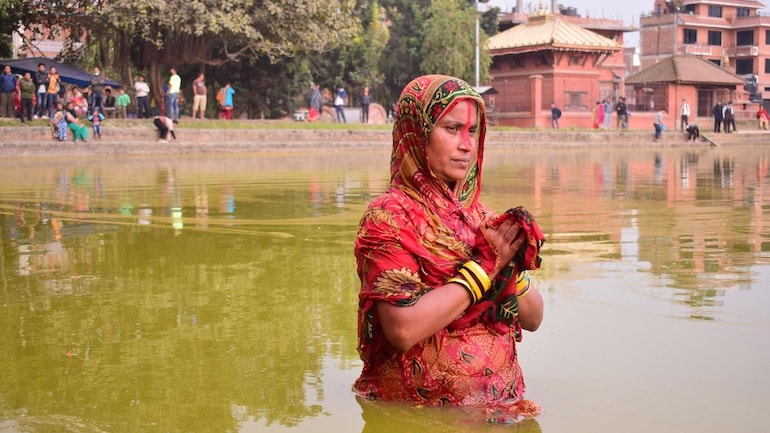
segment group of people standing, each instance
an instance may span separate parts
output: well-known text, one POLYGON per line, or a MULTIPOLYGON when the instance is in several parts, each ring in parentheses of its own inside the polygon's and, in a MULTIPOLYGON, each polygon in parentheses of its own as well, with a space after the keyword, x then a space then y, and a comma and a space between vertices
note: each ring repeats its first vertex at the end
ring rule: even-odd
MULTIPOLYGON (((318 120, 323 111, 323 97, 317 83, 313 83, 307 97, 307 101, 309 109, 307 120, 313 122, 318 120)), ((336 121, 340 123, 347 123, 345 111, 345 106, 349 103, 347 91, 341 85, 336 88, 333 99, 333 104, 335 111, 336 121)), ((369 124, 369 111, 372 100, 369 87, 365 86, 360 95, 361 117, 362 124, 369 124)))
POLYGON ((23 121, 41 118, 49 119, 53 115, 56 109, 56 105, 64 92, 62 80, 55 67, 51 67, 50 71, 46 71, 46 64, 40 63, 37 70, 34 74, 27 72, 19 79, 16 75, 11 73, 11 67, 6 65, 0 75, 0 117, 12 118, 16 117, 15 100, 15 95, 18 87, 21 101, 21 120, 23 121))
POLYGON ((631 112, 626 102, 626 97, 620 96, 615 104, 608 97, 597 101, 592 111, 592 123, 594 129, 603 129, 608 130, 612 129, 612 114, 616 113, 616 129, 628 129, 628 120, 631 115, 631 112))
POLYGON ((719 100, 712 110, 712 114, 714 118, 714 127, 713 132, 718 133, 723 132, 727 133, 738 132, 735 123, 735 115, 732 100, 724 104, 719 100))

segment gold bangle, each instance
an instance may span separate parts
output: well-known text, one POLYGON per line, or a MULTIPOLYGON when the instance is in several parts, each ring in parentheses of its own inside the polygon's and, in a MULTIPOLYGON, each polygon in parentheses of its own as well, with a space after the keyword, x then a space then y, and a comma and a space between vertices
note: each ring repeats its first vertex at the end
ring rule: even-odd
POLYGON ((464 279, 467 284, 474 302, 478 301, 481 297, 483 295, 484 291, 477 279, 473 276, 471 272, 464 268, 460 268, 458 271, 458 275, 464 279))
POLYGON ((462 268, 466 269, 472 273, 482 286, 484 293, 491 287, 491 282, 488 275, 480 265, 474 261, 468 259, 462 266, 462 268))
POLYGON ((525 272, 527 271, 522 271, 517 275, 516 282, 516 293, 517 293, 524 290, 529 283, 529 277, 528 273, 525 272))
POLYGON ((477 289, 472 288, 468 281, 462 278, 456 276, 449 279, 446 283, 455 283, 460 285, 464 287, 470 296, 471 298, 471 302, 474 303, 478 300, 480 296, 477 289))
POLYGON ((527 287, 521 293, 517 293, 516 296, 517 299, 521 299, 527 295, 530 291, 530 287, 528 284, 527 287))

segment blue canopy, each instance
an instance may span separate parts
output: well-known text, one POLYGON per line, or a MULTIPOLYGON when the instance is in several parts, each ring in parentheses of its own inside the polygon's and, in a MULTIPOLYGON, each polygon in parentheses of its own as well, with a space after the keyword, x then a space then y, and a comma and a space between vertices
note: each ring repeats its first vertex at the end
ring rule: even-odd
MULTIPOLYGON (((51 59, 43 57, 26 57, 28 58, 5 60, 0 60, 0 65, 6 65, 11 67, 11 72, 22 75, 27 72, 34 74, 38 69, 38 64, 42 63, 46 65, 46 71, 50 71, 50 67, 55 67, 60 75, 62 82, 76 85, 82 89, 90 85, 90 73, 68 64, 61 63, 51 59)), ((112 80, 105 80, 105 85, 115 88, 123 87, 122 85, 112 80)))

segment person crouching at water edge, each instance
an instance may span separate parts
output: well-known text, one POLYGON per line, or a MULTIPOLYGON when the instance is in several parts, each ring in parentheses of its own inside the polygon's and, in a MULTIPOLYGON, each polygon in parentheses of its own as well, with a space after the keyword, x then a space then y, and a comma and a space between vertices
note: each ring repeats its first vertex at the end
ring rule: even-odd
POLYGON ((175 141, 176 139, 174 128, 174 122, 169 118, 165 116, 155 116, 153 122, 159 132, 159 142, 168 142, 168 138, 169 132, 175 141))
POLYGON ((545 237, 531 215, 522 207, 513 208, 499 215, 480 201, 486 118, 485 105, 479 94, 465 81, 445 75, 427 75, 415 79, 402 90, 394 123, 389 188, 369 205, 361 220, 354 249, 360 283, 358 319, 358 351, 364 365, 353 387, 363 407, 371 400, 401 401, 424 406, 464 406, 484 420, 532 418, 541 412, 538 403, 524 399, 525 385, 515 346, 522 340, 522 330, 536 331, 543 318, 543 301, 527 271, 540 267, 539 251, 545 237))

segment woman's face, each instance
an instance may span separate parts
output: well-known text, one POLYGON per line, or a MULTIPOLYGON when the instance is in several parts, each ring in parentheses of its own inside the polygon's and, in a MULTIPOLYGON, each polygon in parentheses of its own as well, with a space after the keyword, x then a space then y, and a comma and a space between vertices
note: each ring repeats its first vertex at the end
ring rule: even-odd
POLYGON ((459 100, 437 123, 429 134, 426 149, 426 157, 429 166, 435 176, 449 184, 464 179, 471 166, 476 159, 476 137, 478 125, 477 105, 473 100, 459 100))

